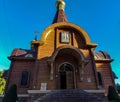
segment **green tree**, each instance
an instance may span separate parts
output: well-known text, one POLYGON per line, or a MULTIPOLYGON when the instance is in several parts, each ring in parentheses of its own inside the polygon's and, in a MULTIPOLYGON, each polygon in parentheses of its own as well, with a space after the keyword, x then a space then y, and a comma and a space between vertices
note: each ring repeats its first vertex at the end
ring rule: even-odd
POLYGON ((108 98, 109 102, 120 102, 120 98, 119 98, 118 94, 113 86, 109 86, 108 91, 108 98))
POLYGON ((16 84, 14 84, 10 86, 7 91, 2 101, 3 102, 16 102, 18 100, 17 93, 17 88, 16 84))
POLYGON ((120 93, 120 84, 118 82, 116 85, 118 93, 120 93))
POLYGON ((4 73, 4 71, 1 71, 0 74, 0 94, 1 96, 4 92, 5 87, 6 83, 6 79, 2 77, 4 73))

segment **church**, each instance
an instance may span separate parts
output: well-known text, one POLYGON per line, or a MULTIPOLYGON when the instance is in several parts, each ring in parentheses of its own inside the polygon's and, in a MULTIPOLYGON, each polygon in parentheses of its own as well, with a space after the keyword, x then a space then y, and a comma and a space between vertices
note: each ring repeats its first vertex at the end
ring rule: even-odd
POLYGON ((114 78, 112 71, 111 64, 113 60, 107 52, 103 51, 96 52, 94 51, 95 49, 98 45, 97 44, 92 42, 87 32, 79 26, 75 24, 69 22, 65 13, 65 2, 62 0, 58 0, 56 3, 56 7, 57 9, 52 24, 45 29, 42 34, 40 40, 34 39, 31 43, 31 48, 29 49, 15 48, 12 52, 10 56, 8 57, 11 62, 8 80, 7 81, 7 87, 8 87, 13 84, 16 84, 18 88, 18 94, 26 94, 31 91, 34 90, 44 91, 51 90, 79 89, 88 91, 92 93, 93 92, 98 92, 107 93, 108 88, 110 85, 115 87, 114 78))

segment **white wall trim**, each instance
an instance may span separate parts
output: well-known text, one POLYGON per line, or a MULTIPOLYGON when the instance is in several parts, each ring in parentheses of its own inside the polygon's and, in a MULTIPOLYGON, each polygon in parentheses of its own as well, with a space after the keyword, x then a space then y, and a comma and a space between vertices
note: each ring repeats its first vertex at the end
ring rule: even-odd
POLYGON ((31 94, 34 93, 32 94, 37 93, 47 93, 52 91, 50 90, 28 90, 28 94, 31 94))
POLYGON ((18 97, 29 97, 29 95, 27 94, 18 94, 18 97))
POLYGON ((90 93, 105 93, 105 90, 83 90, 90 93))

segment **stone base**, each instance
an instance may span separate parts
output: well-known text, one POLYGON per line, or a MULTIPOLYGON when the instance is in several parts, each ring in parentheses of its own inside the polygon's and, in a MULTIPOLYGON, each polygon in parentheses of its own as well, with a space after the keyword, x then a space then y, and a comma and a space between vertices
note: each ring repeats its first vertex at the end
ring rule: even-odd
MULTIPOLYGON (((64 99, 66 96, 66 100, 69 99, 69 95, 70 96, 74 99, 78 99, 79 101, 79 96, 83 96, 84 98, 84 95, 86 99, 87 97, 87 93, 88 95, 90 94, 92 95, 88 97, 91 99, 92 99, 93 95, 96 99, 97 97, 99 98, 100 96, 100 99, 104 99, 105 100, 100 102, 108 102, 107 99, 107 98, 104 93, 106 91, 102 90, 86 90, 82 91, 84 90, 74 89, 76 90, 41 90, 43 91, 39 90, 28 90, 28 94, 19 94, 18 96, 18 100, 19 98, 18 102, 39 102, 43 101, 41 100, 47 98, 49 99, 51 97, 48 97, 52 94, 53 99, 55 95, 56 97, 56 99, 65 96, 64 99), (74 97, 73 97, 73 93, 76 93, 74 94, 78 93, 78 98, 77 95, 74 97), (58 94, 59 92, 59 96, 58 94)), ((4 95, 0 95, 0 102, 2 102, 2 97, 3 99, 4 95)), ((60 100, 56 101, 56 102, 60 102, 58 101, 60 100)), ((46 102, 48 102, 47 100, 46 102)), ((90 100, 89 102, 91 102, 90 100)))

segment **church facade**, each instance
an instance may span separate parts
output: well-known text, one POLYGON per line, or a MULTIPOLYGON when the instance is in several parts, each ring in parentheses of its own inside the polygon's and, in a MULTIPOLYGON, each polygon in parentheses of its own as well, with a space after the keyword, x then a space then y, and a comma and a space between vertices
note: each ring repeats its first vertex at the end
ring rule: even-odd
POLYGON ((12 84, 16 84, 18 88, 18 93, 21 94, 25 94, 30 90, 53 90, 74 89, 91 90, 91 92, 94 90, 98 91, 100 90, 104 90, 105 94, 107 92, 108 86, 115 86, 114 79, 111 66, 110 63, 114 60, 110 58, 109 54, 104 51, 94 52, 94 50, 97 46, 97 44, 92 42, 87 32, 79 26, 75 24, 70 23, 67 19, 67 17, 64 10, 65 4, 66 3, 62 0, 58 0, 56 4, 57 10, 52 24, 44 30, 39 41, 36 39, 31 42, 31 49, 27 50, 28 49, 14 49, 9 57, 11 61, 9 76, 7 82, 7 87, 11 85, 12 84))

